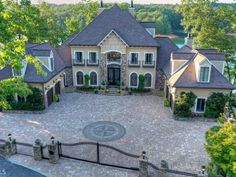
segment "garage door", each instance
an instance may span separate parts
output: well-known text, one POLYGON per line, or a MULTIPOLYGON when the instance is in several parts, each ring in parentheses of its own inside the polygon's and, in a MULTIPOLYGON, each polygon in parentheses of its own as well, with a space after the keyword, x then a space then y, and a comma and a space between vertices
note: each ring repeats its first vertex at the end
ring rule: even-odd
POLYGON ((52 104, 53 100, 53 88, 52 88, 47 92, 47 96, 48 106, 50 106, 52 104))
POLYGON ((56 94, 60 94, 61 90, 60 92, 60 88, 61 82, 59 82, 55 84, 55 92, 56 94))

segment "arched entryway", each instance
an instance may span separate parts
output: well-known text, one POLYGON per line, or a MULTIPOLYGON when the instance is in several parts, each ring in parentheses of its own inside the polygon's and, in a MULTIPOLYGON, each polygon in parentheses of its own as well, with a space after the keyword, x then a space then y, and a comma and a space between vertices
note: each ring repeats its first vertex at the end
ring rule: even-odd
POLYGON ((110 65, 107 66, 107 71, 108 75, 107 73, 108 79, 107 77, 108 85, 115 86, 119 86, 120 84, 120 65, 112 64, 110 65))

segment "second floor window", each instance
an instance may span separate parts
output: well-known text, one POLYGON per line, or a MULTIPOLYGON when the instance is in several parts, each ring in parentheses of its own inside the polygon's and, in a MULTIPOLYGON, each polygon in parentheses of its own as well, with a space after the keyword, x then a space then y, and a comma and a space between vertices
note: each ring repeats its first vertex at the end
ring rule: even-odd
POLYGON ((149 64, 147 65, 152 64, 153 64, 153 53, 146 53, 145 56, 145 64, 149 64))
POLYGON ((138 53, 131 53, 130 64, 138 64, 138 53))
POLYGON ((82 63, 83 61, 83 52, 75 52, 75 61, 79 63, 82 63))
POLYGON ((89 52, 89 63, 97 63, 97 52, 89 52))
POLYGON ((200 67, 200 74, 199 81, 202 82, 209 82, 209 72, 210 68, 208 67, 200 67))
POLYGON ((50 68, 52 72, 54 69, 54 58, 52 56, 50 59, 50 64, 51 68, 50 68))

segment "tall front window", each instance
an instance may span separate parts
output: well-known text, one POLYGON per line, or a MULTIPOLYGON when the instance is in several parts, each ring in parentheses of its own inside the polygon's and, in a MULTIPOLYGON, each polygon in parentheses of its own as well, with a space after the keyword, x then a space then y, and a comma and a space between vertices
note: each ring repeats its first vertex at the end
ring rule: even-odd
POLYGON ((133 87, 137 87, 138 85, 138 77, 136 73, 132 73, 130 76, 130 86, 133 87))
POLYGON ((130 60, 130 64, 138 64, 138 53, 131 53, 130 58, 131 56, 130 60))
POLYGON ((75 62, 78 63, 83 63, 83 52, 75 52, 75 62))
POLYGON ((209 80, 209 72, 210 68, 208 67, 200 67, 200 77, 199 78, 200 82, 208 82, 209 80))
POLYGON ((79 71, 77 73, 77 85, 83 85, 83 78, 84 80, 83 72, 79 71))
POLYGON ((95 72, 91 72, 90 75, 90 85, 93 86, 97 86, 97 73, 95 72))
POLYGON ((145 86, 146 88, 150 88, 152 83, 152 75, 148 73, 146 74, 145 74, 144 78, 145 76, 145 86))
POLYGON ((145 56, 145 64, 149 65, 153 64, 153 53, 146 53, 145 56))
POLYGON ((94 64, 98 63, 97 62, 97 52, 89 52, 89 63, 94 64))
POLYGON ((199 98, 197 99, 196 110, 198 112, 204 112, 205 108, 205 99, 203 98, 199 98))

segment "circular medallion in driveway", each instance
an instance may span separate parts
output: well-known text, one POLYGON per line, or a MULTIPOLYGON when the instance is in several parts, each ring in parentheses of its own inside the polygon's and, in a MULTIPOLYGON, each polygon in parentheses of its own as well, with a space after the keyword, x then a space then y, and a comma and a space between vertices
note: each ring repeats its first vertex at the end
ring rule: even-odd
POLYGON ((91 140, 99 142, 105 142, 117 140, 124 136, 126 131, 125 132, 125 128, 121 125, 117 123, 113 122, 105 121, 100 121, 88 125, 83 129, 83 133, 85 137, 91 140))

